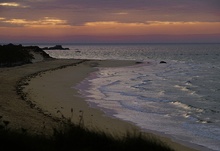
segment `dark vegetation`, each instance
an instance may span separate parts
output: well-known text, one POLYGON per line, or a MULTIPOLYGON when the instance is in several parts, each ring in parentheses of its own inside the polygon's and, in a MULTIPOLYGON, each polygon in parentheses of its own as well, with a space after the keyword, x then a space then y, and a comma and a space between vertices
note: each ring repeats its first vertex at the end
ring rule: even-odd
POLYGON ((72 151, 126 151, 135 150, 140 151, 138 150, 149 151, 173 151, 169 147, 158 140, 153 138, 147 139, 139 133, 137 134, 132 134, 128 133, 124 138, 114 137, 105 133, 98 131, 92 131, 85 128, 82 124, 76 125, 70 122, 64 124, 58 129, 54 129, 54 132, 52 136, 37 135, 29 134, 27 130, 21 128, 20 132, 11 130, 8 128, 9 122, 7 121, 2 121, 0 127, 0 146, 1 150, 5 150, 40 151, 59 151, 61 150, 72 151))
POLYGON ((17 45, 10 44, 6 45, 0 45, 0 67, 11 67, 25 64, 32 63, 32 61, 34 58, 33 53, 30 52, 32 52, 40 54, 45 58, 50 58, 48 54, 45 53, 42 49, 37 46, 27 46, 17 45))

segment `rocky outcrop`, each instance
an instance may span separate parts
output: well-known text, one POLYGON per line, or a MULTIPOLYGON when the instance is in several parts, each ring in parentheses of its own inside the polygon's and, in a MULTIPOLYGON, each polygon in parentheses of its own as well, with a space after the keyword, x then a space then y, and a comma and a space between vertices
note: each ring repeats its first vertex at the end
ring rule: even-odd
POLYGON ((168 62, 162 61, 160 61, 160 64, 166 64, 168 62))
POLYGON ((69 48, 63 48, 62 45, 56 45, 53 47, 47 47, 41 48, 44 50, 69 50, 69 48))
POLYGON ((22 46, 21 44, 19 45, 9 44, 7 45, 0 45, 0 67, 11 67, 26 64, 35 62, 40 61, 42 61, 46 59, 51 59, 51 57, 45 52, 40 48, 37 46, 22 46), (42 59, 39 59, 40 58, 42 59))

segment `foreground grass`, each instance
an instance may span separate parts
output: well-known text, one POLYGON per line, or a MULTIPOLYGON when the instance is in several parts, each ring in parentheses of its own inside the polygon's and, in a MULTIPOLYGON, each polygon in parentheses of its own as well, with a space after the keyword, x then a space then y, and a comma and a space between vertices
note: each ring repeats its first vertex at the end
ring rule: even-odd
POLYGON ((7 127, 1 126, 0 131, 0 150, 17 150, 19 149, 23 151, 27 150, 30 151, 58 151, 62 150, 71 151, 77 150, 78 151, 108 151, 138 150, 157 151, 172 151, 172 149, 158 140, 153 138, 148 139, 144 138, 141 134, 128 134, 123 138, 116 138, 112 136, 99 131, 92 131, 87 129, 82 126, 69 123, 63 127, 59 129, 54 129, 54 133, 52 137, 48 137, 41 135, 34 135, 28 134, 25 130, 21 130, 21 132, 19 132, 7 129, 7 127))

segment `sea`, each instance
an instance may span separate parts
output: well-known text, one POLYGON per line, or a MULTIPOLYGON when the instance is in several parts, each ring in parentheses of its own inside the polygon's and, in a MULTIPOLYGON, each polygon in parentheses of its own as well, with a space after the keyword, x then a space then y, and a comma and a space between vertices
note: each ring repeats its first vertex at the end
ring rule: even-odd
POLYGON ((68 59, 72 58, 79 59, 118 60, 133 60, 137 62, 135 66, 119 67, 111 67, 100 68, 95 72, 90 74, 85 80, 80 82, 76 87, 89 104, 102 110, 108 115, 117 118, 133 123, 145 131, 149 131, 162 134, 176 141, 187 144, 193 144, 201 147, 200 150, 207 150, 220 151, 220 44, 67 44, 62 46, 67 47, 71 50, 44 50, 51 56, 55 58, 63 58, 68 59))

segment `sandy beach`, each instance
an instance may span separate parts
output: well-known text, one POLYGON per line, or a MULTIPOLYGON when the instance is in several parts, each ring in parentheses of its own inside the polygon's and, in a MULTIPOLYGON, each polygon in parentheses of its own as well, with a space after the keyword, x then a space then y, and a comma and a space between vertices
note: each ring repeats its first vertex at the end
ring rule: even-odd
MULTIPOLYGON (((98 130, 118 136, 122 136, 128 132, 138 132, 141 130, 133 124, 125 121, 120 120, 104 115, 104 112, 98 109, 90 107, 89 105, 79 93, 73 87, 85 78, 91 73, 97 70, 96 67, 108 67, 127 66, 134 65, 135 61, 115 61, 107 60, 103 61, 95 60, 60 60, 56 60, 44 61, 26 65, 10 68, 0 68, 0 79, 1 83, 0 92, 1 95, 0 100, 0 112, 1 120, 8 121, 10 122, 9 127, 15 129, 19 129, 24 128, 33 133, 44 133, 51 134, 53 127, 59 126, 58 122, 54 119, 62 119, 62 115, 66 118, 70 118, 72 122, 79 123, 81 115, 83 117, 83 122, 85 127, 94 130, 98 130), (20 97, 17 93, 18 91, 16 87, 21 79, 25 88, 21 90, 25 95, 25 99, 20 97)), ((154 136, 166 143, 177 151, 189 151, 196 150, 172 141, 171 139, 161 136, 148 133, 143 133, 148 137, 154 136)))

